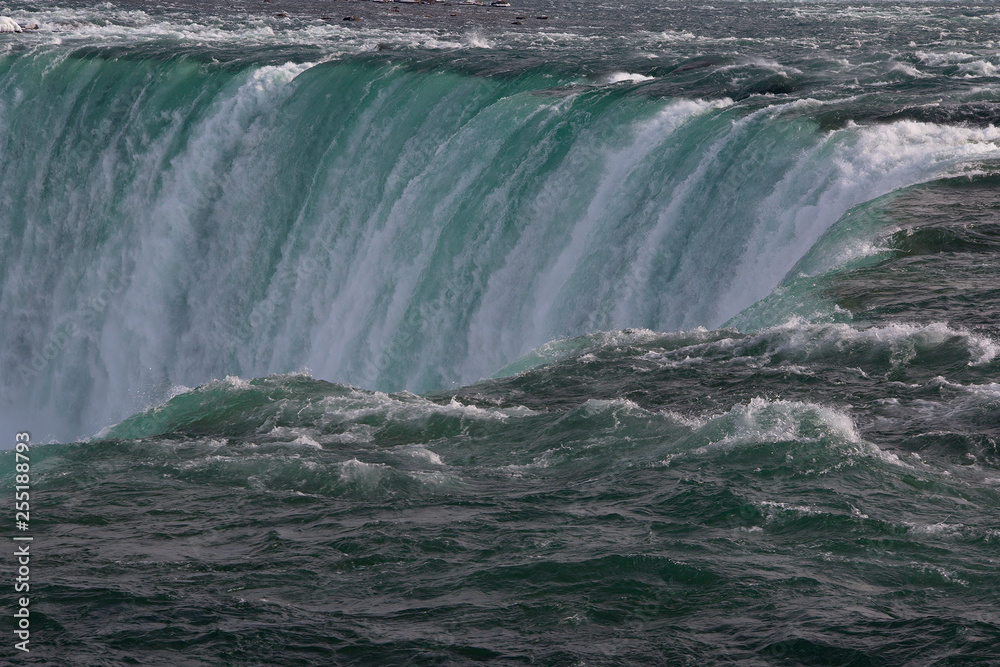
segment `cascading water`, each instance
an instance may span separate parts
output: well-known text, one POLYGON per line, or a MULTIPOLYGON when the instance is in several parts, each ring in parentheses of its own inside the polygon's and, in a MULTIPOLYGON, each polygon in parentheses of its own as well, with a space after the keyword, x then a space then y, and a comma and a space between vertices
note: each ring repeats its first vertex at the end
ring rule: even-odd
POLYGON ((250 67, 229 72, 183 59, 167 61, 40 53, 8 57, 0 70, 0 190, 3 198, 2 391, 8 411, 40 415, 56 437, 84 436, 164 396, 168 389, 230 375, 255 376, 306 369, 318 377, 379 389, 420 391, 476 381, 552 338, 630 326, 664 330, 718 325, 769 293, 820 237, 852 207, 899 188, 967 170, 971 161, 996 158, 998 131, 906 122, 822 131, 809 115, 823 104, 809 99, 778 104, 648 98, 615 85, 555 87, 537 72, 493 80, 445 71, 427 73, 380 61, 250 67))

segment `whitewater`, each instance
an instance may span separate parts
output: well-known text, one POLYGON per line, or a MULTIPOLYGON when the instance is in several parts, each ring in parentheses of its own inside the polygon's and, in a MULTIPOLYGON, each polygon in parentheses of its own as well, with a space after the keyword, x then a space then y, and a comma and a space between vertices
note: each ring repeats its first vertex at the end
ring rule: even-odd
MULTIPOLYGON (((30 29, 0 37, 0 419, 9 434, 31 432, 38 550, 53 560, 39 580, 36 664, 655 664, 989 665, 1000 650, 996 597, 1000 513, 998 265, 1000 246, 1000 37, 991 3, 903 2, 635 2, 611 6, 564 0, 524 0, 513 7, 365 2, 235 3, 176 2, 0 4, 0 14, 30 29)), ((13 494, 15 453, 0 451, 0 473, 13 494)))

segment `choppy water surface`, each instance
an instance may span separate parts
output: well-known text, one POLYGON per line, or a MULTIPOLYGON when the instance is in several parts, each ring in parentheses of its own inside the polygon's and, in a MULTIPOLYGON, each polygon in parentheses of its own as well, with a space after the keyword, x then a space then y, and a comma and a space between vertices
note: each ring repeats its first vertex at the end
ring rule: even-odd
MULTIPOLYGON (((7 431, 32 430, 32 455, 32 650, 23 664, 117 664, 988 665, 1000 661, 1000 476, 998 107, 1000 87, 999 12, 989 3, 628 3, 623 6, 522 0, 510 8, 361 2, 58 5, 0 4, 0 12, 39 30, 0 36, 0 407, 7 431)), ((5 488, 13 489, 15 459, 0 454, 5 488)))

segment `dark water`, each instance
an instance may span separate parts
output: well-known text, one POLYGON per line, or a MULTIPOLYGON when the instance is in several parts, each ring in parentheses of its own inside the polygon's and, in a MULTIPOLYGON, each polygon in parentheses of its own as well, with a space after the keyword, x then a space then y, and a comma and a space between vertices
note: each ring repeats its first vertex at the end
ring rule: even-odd
MULTIPOLYGON (((1 649, 10 663, 90 665, 520 665, 1000 665, 1000 333, 999 64, 996 9, 989 3, 644 3, 517 2, 513 8, 336 1, 311 3, 0 5, 0 12, 40 30, 0 38, 0 410, 8 434, 31 430, 31 653, 1 649)), ((15 453, 0 453, 5 493, 14 493, 15 453)), ((13 600, 13 564, 0 577, 13 600)))

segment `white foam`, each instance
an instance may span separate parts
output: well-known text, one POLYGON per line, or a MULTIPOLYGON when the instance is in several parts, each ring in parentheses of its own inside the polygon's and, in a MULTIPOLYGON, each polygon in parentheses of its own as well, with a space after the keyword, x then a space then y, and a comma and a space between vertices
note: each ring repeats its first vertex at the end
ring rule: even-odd
POLYGON ((23 32, 21 26, 12 18, 5 16, 0 16, 0 33, 19 33, 23 32))
POLYGON ((412 446, 408 447, 404 447, 402 451, 415 458, 424 460, 434 465, 444 466, 445 464, 439 455, 423 446, 412 446))
POLYGON ((956 572, 944 568, 939 566, 928 566, 923 568, 923 572, 933 572, 937 574, 948 583, 955 583, 965 587, 969 586, 969 582, 959 577, 956 572))
POLYGON ((717 71, 729 71, 742 69, 748 66, 756 67, 767 70, 782 76, 797 75, 802 74, 802 71, 792 66, 782 64, 776 61, 765 58, 755 57, 735 64, 719 67, 717 71))
MULTIPOLYGON (((693 433, 691 442, 708 442, 691 450, 694 454, 705 454, 714 450, 724 450, 777 442, 790 442, 812 446, 824 443, 828 453, 834 455, 827 467, 818 470, 811 468, 804 470, 804 474, 821 475, 844 466, 854 465, 858 457, 878 460, 895 466, 910 467, 896 456, 861 438, 851 417, 840 410, 812 403, 782 400, 770 400, 758 397, 745 404, 737 405, 727 412, 707 418, 702 426, 693 433)), ((794 460, 790 453, 788 461, 794 460)))
POLYGON ((923 73, 915 67, 907 63, 899 62, 895 62, 890 69, 890 71, 899 72, 915 78, 924 78, 929 75, 923 73))
POLYGON ((982 60, 977 60, 970 62, 964 63, 959 66, 959 72, 966 74, 972 77, 991 77, 996 76, 1000 68, 990 62, 982 60))
POLYGON ((687 42, 705 39, 689 31, 666 31, 655 33, 646 33, 639 31, 639 36, 653 41, 670 43, 677 42, 687 42))
POLYGON ((655 77, 634 73, 616 71, 599 77, 598 82, 604 85, 611 85, 623 82, 637 83, 654 79, 655 77))
POLYGON ((320 443, 309 436, 304 434, 301 434, 292 441, 292 444, 303 445, 318 449, 323 449, 322 445, 320 443))
POLYGON ((581 410, 588 415, 593 415, 602 414, 611 411, 623 410, 627 412, 633 412, 639 414, 649 414, 630 399, 619 398, 614 399, 589 399, 581 406, 581 410))
POLYGON ((823 512, 813 507, 803 505, 799 505, 778 501, 762 501, 759 503, 761 506, 780 509, 784 511, 793 512, 810 515, 818 514, 823 512))
POLYGON ((477 31, 473 31, 465 36, 463 43, 468 46, 481 49, 488 49, 493 48, 494 44, 491 40, 485 37, 477 31))
POLYGON ((810 325, 795 317, 784 324, 767 331, 761 336, 768 336, 774 333, 782 334, 773 352, 808 355, 834 353, 844 349, 845 344, 887 348, 891 353, 891 363, 895 366, 905 365, 918 355, 917 347, 936 347, 956 339, 963 341, 970 358, 968 364, 972 366, 985 364, 994 360, 1000 350, 1000 344, 984 336, 957 329, 941 322, 926 324, 894 323, 879 327, 859 328, 845 324, 826 324, 810 325))
POLYGON ((250 381, 236 376, 226 376, 224 380, 218 383, 237 390, 248 390, 252 386, 250 381))
MULTIPOLYGON (((960 342, 968 354, 970 366, 984 365, 995 360, 1000 352, 1000 343, 988 337, 938 322, 919 324, 900 322, 871 327, 861 327, 840 323, 811 324, 795 316, 782 324, 746 337, 734 337, 694 343, 664 351, 653 349, 643 353, 642 359, 653 362, 664 368, 675 368, 703 363, 706 358, 715 363, 718 351, 723 351, 735 361, 755 359, 767 364, 775 356, 783 357, 784 361, 803 362, 824 357, 836 356, 847 359, 854 355, 873 357, 878 350, 887 353, 891 367, 903 367, 913 361, 917 355, 943 345, 960 342)), ((808 367, 792 364, 786 367, 791 372, 809 373, 808 367)), ((868 377, 863 369, 856 368, 856 373, 868 377)), ((989 391, 992 385, 983 385, 983 391, 989 391)))
POLYGON ((751 400, 748 404, 735 406, 728 414, 733 420, 733 431, 714 444, 723 447, 751 442, 798 441, 812 441, 819 437, 832 435, 850 443, 862 443, 851 417, 834 409, 812 404, 785 400, 772 401, 757 397, 751 400), (807 434, 802 431, 803 417, 816 417, 823 423, 823 431, 819 434, 807 434))
POLYGON ((914 55, 924 63, 930 66, 936 66, 953 65, 970 61, 975 60, 977 57, 969 53, 961 52, 933 53, 934 52, 917 51, 914 55))
POLYGON ((749 527, 739 526, 734 529, 735 531, 740 532, 755 533, 759 533, 763 532, 763 528, 759 526, 753 526, 749 527))
POLYGON ((294 445, 301 445, 319 449, 323 449, 322 445, 317 438, 321 438, 318 432, 313 429, 283 426, 279 426, 260 436, 263 441, 272 442, 286 443, 294 445))
POLYGON ((363 462, 356 458, 353 458, 343 462, 338 465, 342 479, 346 481, 360 482, 366 485, 377 485, 383 478, 385 473, 392 469, 384 464, 378 463, 369 463, 363 462))
POLYGON ((349 396, 335 396, 323 398, 320 402, 326 413, 327 419, 335 421, 357 421, 370 416, 382 416, 391 421, 405 421, 422 420, 434 415, 439 415, 484 421, 505 421, 512 418, 522 418, 535 414, 533 410, 520 406, 505 408, 482 408, 478 406, 463 404, 454 397, 444 405, 405 392, 394 394, 353 390, 349 396))
POLYGON ((911 533, 917 534, 938 536, 953 537, 961 535, 967 528, 962 524, 949 524, 945 522, 940 522, 933 524, 921 524, 910 522, 903 522, 908 528, 911 533))

